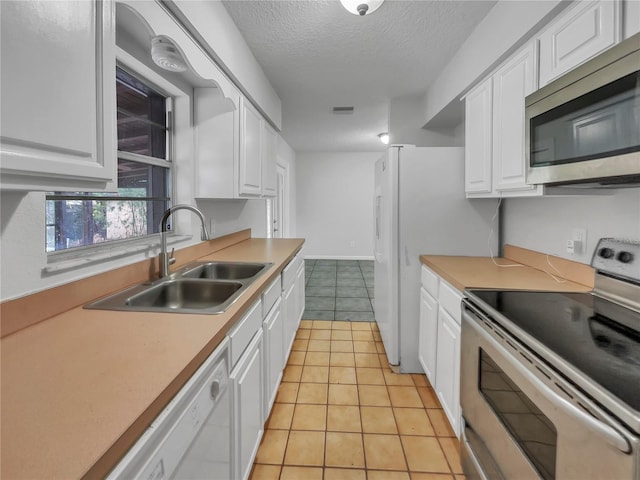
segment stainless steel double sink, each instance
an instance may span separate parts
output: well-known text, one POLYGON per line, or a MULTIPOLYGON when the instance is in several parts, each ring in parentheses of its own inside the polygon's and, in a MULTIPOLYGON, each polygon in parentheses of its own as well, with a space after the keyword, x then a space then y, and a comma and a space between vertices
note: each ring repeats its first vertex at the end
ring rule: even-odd
POLYGON ((126 311, 142 311, 184 313, 217 314, 225 312, 254 281, 259 278, 273 263, 218 262, 210 260, 209 262, 194 262, 189 264, 170 275, 151 283, 144 283, 115 293, 86 305, 84 308, 126 311))

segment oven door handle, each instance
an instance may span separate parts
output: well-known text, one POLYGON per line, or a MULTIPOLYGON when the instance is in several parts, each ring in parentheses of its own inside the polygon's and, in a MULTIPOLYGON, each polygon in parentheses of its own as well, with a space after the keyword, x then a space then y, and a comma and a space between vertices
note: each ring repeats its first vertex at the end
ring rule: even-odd
MULTIPOLYGON (((602 438, 608 443, 623 453, 630 454, 632 450, 630 444, 624 436, 612 427, 595 418, 579 409, 571 403, 554 392, 551 388, 525 367, 517 359, 510 363, 514 368, 540 392, 553 406, 587 427, 602 438)), ((478 325, 478 321, 466 312, 464 315, 469 317, 469 323, 476 331, 482 335, 493 345, 501 350, 504 355, 511 357, 511 353, 501 344, 491 337, 492 336, 478 325)))
POLYGON ((529 379, 553 405, 582 424, 601 437, 608 443, 623 453, 630 454, 632 450, 630 444, 624 436, 612 427, 604 423, 598 419, 583 411, 565 399, 558 395, 548 386, 528 370, 524 369, 527 373, 523 372, 529 379))

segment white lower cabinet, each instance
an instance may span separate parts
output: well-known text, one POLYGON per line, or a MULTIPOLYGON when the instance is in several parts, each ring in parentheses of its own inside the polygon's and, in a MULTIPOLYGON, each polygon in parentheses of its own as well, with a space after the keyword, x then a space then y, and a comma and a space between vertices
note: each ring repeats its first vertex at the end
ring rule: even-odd
POLYGON ((218 480, 248 480, 264 432, 264 425, 270 414, 283 375, 283 370, 305 307, 304 286, 305 283, 303 254, 299 252, 284 269, 265 289, 260 297, 236 323, 213 354, 182 390, 193 390, 196 381, 203 402, 208 404, 187 408, 182 391, 165 411, 172 412, 178 408, 174 404, 178 401, 181 427, 178 436, 175 435, 168 441, 164 438, 166 429, 173 429, 174 419, 166 417, 170 414, 162 413, 149 430, 109 477, 115 480, 120 478, 156 478, 166 462, 172 473, 175 468, 183 468, 178 478, 212 478, 218 480), (201 427, 206 438, 185 454, 190 444, 184 439, 197 433, 197 427, 203 423, 202 412, 210 408, 209 404, 219 404, 216 417, 205 421, 205 427, 201 427), (191 456, 189 468, 201 468, 194 477, 186 474, 183 467, 177 467, 182 457, 191 456), (202 370, 212 379, 200 380, 202 370), (207 473, 201 473, 203 467, 207 473), (162 448, 156 449, 160 443, 162 448))
POLYGON ((423 288, 420 289, 420 318, 419 341, 419 360, 431 384, 435 386, 436 378, 436 355, 437 339, 438 317, 438 308, 437 301, 423 288))
POLYGON ((294 332, 296 331, 299 325, 304 312, 305 306, 305 272, 304 261, 301 257, 299 260, 299 265, 296 276, 295 285, 296 307, 294 326, 294 332))
POLYGON ((231 355, 233 368, 230 377, 232 385, 233 446, 234 454, 232 479, 237 480, 247 480, 264 431, 264 424, 270 414, 282 377, 282 373, 304 309, 304 264, 302 253, 299 252, 284 269, 281 276, 276 278, 264 291, 260 301, 256 302, 230 332, 231 355))
POLYGON ((263 359, 263 334, 261 328, 256 334, 247 348, 233 369, 230 376, 232 384, 232 416, 234 420, 233 441, 235 456, 233 463, 233 479, 246 480, 249 476, 254 458, 257 452, 264 429, 263 406, 263 380, 264 376, 263 359))
POLYGON ((442 406, 454 432, 459 437, 461 424, 460 397, 460 382, 461 306, 462 294, 429 269, 423 265, 422 270, 422 285, 420 296, 419 359, 428 378, 442 406))
POLYGON ((282 302, 279 297, 278 299, 265 319, 263 324, 264 340, 265 365, 266 369, 265 380, 264 419, 268 418, 269 413, 273 405, 282 376, 284 365, 284 329, 282 309, 281 308, 282 302))
POLYGON ((305 286, 304 263, 303 255, 301 250, 291 261, 283 271, 282 278, 282 309, 284 316, 284 337, 283 341, 284 353, 284 357, 287 358, 291 349, 295 336, 298 327, 304 311, 305 305, 305 286))
POLYGON ((438 313, 437 348, 436 381, 435 389, 438 397, 455 433, 459 436, 460 428, 460 360, 461 328, 459 323, 443 308, 439 306, 438 313))
POLYGON ((282 301, 282 308, 284 316, 283 335, 283 356, 287 358, 291 350, 293 342, 295 338, 295 330, 294 326, 295 322, 295 283, 293 283, 283 292, 282 301))

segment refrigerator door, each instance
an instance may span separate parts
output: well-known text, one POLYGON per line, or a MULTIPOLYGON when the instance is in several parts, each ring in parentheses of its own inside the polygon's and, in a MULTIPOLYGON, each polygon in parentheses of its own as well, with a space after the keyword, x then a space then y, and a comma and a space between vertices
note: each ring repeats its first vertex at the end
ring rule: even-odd
MULTIPOLYGON (((464 187, 464 149, 455 147, 404 147, 400 150, 398 166, 398 237, 397 244, 398 266, 398 310, 400 357, 400 371, 406 373, 423 372, 418 357, 420 287, 421 281, 420 276, 421 264, 419 258, 421 254, 441 255, 488 256, 487 245, 490 237, 491 221, 497 203, 497 199, 486 199, 470 200, 465 198, 464 187)), ((490 240, 495 251, 495 242, 490 240)))
POLYGON ((398 257, 397 253, 398 235, 398 148, 393 147, 375 163, 375 196, 374 200, 375 216, 374 248, 375 258, 374 278, 375 282, 374 311, 375 316, 390 364, 395 365, 399 364, 398 281, 398 257))

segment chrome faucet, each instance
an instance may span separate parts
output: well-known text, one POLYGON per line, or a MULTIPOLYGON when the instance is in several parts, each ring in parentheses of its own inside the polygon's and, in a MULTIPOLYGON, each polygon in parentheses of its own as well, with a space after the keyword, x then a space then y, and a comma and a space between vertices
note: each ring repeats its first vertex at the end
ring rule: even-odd
POLYGON ((167 254, 167 243, 166 239, 167 225, 167 221, 170 215, 176 211, 182 209, 189 210, 196 214, 200 219, 202 228, 201 237, 203 241, 209 240, 209 235, 205 225, 205 219, 203 213, 195 207, 185 204, 178 204, 166 210, 163 215, 160 224, 161 250, 159 256, 159 275, 161 278, 170 275, 170 265, 174 264, 176 260, 173 256, 174 250, 173 248, 171 254, 167 254))

